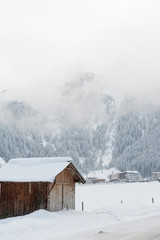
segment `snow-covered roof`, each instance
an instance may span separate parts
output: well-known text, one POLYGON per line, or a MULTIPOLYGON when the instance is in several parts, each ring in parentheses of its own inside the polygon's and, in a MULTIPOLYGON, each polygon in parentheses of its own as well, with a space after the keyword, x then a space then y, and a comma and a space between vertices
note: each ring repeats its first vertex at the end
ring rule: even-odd
POLYGON ((139 172, 137 171, 125 171, 126 173, 131 174, 139 174, 139 172))
POLYGON ((112 174, 115 174, 121 172, 117 169, 115 168, 111 168, 107 170, 105 169, 94 171, 89 172, 86 177, 86 175, 84 175, 84 177, 91 178, 105 179, 110 178, 108 177, 112 174))
POLYGON ((49 182, 53 182, 56 176, 61 172, 71 163, 72 159, 68 157, 51 157, 47 158, 22 158, 12 159, 0 169, 0 181, 4 181, 23 182, 35 182, 40 181, 49 182))

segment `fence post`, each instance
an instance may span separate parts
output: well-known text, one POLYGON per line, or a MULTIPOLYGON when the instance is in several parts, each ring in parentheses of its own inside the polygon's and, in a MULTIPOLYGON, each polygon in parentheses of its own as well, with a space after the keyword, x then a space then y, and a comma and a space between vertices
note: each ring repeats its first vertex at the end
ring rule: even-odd
POLYGON ((82 211, 84 211, 84 202, 82 202, 82 211))
POLYGON ((152 198, 152 204, 154 204, 154 198, 152 198))

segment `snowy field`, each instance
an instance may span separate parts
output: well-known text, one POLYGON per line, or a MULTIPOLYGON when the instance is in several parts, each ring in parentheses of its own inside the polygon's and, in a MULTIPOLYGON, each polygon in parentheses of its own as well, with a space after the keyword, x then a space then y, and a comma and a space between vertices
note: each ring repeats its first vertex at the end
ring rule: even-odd
POLYGON ((160 183, 156 182, 152 182, 148 183, 138 183, 116 184, 92 185, 77 185, 76 190, 76 211, 70 210, 69 211, 65 210, 58 212, 52 213, 42 210, 33 213, 23 217, 7 218, 9 219, 0 220, 0 240, 46 240, 57 239, 62 236, 66 236, 73 233, 77 233, 97 228, 98 227, 104 227, 108 225, 113 225, 137 219, 144 218, 149 216, 160 215, 160 183), (84 212, 81 211, 82 206, 82 202, 84 202, 84 212), (154 203, 152 203, 152 198, 154 198, 154 203))

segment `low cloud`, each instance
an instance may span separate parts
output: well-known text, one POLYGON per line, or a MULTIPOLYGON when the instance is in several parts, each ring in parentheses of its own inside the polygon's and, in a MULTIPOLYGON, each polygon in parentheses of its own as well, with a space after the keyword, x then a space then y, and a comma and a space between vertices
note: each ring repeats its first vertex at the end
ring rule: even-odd
POLYGON ((70 123, 105 120, 107 119, 107 115, 105 114, 104 95, 109 94, 116 96, 121 99, 133 99, 134 105, 127 106, 127 109, 144 109, 159 108, 160 104, 159 96, 160 88, 160 73, 159 69, 160 55, 160 34, 159 30, 160 20, 159 10, 160 4, 158 0, 153 1, 149 0, 140 0, 130 1, 124 0, 102 1, 94 0, 78 1, 72 0, 66 1, 62 0, 57 2, 49 0, 47 2, 35 0, 24 2, 17 0, 13 3, 7 0, 2 5, 0 12, 0 21, 4 22, 0 34, 1 38, 0 43, 1 54, 0 59, 1 68, 0 75, 0 103, 15 100, 24 101, 42 113, 44 117, 52 116, 53 119, 60 119, 70 123), (86 73, 91 73, 95 74, 91 81, 82 82, 82 77, 86 73), (64 6, 65 10, 61 7, 64 6))

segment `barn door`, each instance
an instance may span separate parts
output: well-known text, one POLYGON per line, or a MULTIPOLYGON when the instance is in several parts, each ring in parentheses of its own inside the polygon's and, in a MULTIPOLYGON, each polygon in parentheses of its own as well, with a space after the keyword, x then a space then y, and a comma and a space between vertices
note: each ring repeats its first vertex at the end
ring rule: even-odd
POLYGON ((75 198, 73 190, 70 185, 71 184, 62 184, 62 209, 74 209, 75 205, 74 202, 75 204, 75 198))

